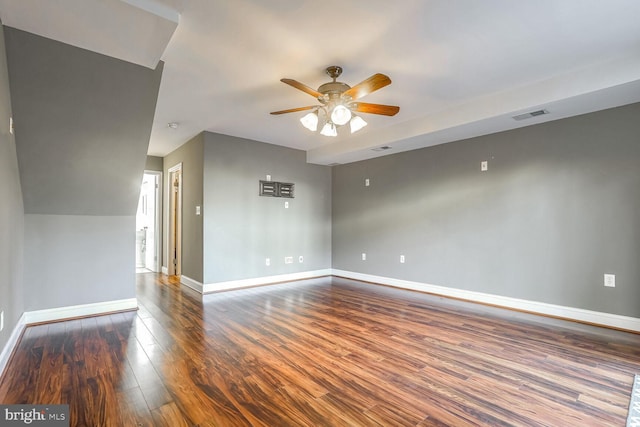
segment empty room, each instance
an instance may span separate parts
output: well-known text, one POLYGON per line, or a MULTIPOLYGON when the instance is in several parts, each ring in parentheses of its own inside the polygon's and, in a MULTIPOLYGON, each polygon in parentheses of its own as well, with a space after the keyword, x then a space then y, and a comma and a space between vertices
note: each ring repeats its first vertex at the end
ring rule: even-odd
POLYGON ((0 426, 108 426, 640 426, 640 166, 640 1, 544 0, 533 2, 505 0, 337 1, 247 0, 0 0, 0 415, 0 426))

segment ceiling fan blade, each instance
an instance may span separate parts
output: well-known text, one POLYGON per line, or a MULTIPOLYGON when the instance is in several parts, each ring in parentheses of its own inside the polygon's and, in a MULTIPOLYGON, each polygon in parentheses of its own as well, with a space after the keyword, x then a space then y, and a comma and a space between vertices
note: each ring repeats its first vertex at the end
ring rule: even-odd
POLYGON ((399 106, 392 106, 388 105, 367 103, 358 102, 354 104, 355 111, 363 113, 378 114, 380 115, 393 116, 399 112, 400 108, 399 106))
POLYGON ((277 115, 295 112, 308 110, 313 109, 319 107, 317 106, 304 106, 306 107, 301 107, 284 110, 282 110, 269 113, 273 115, 277 115))
POLYGON ((383 74, 377 73, 344 92, 343 95, 347 95, 351 97, 351 99, 355 100, 384 87, 391 84, 391 79, 387 76, 383 74))
POLYGON ((302 91, 316 98, 318 98, 322 96, 323 95, 319 92, 295 80, 291 79, 284 78, 280 81, 302 91))

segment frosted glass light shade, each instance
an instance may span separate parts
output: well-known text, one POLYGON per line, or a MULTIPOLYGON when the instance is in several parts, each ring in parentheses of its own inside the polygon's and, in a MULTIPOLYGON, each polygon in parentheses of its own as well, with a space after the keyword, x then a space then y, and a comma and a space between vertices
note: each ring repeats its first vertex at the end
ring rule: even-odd
POLYGON ((314 112, 310 112, 301 118, 300 121, 304 127, 311 131, 315 132, 317 130, 318 120, 318 115, 314 112))
POLYGON ((351 119, 350 124, 351 133, 354 133, 360 130, 367 125, 367 122, 359 116, 355 116, 351 119))
POLYGON ((351 119, 352 115, 350 110, 343 105, 337 105, 333 110, 331 114, 331 118, 332 122, 339 126, 346 124, 351 119))
POLYGON ((337 136, 337 132, 336 128, 334 124, 330 122, 327 122, 324 126, 320 133, 321 134, 325 136, 330 136, 334 137, 337 136))

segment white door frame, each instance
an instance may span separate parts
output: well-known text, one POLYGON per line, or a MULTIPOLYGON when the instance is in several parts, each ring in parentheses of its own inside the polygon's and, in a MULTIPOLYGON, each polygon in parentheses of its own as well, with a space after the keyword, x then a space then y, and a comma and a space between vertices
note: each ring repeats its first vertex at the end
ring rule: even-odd
POLYGON ((182 162, 181 162, 168 169, 167 184, 167 191, 166 189, 168 211, 166 231, 167 231, 167 271, 169 275, 181 275, 182 241, 182 162), (176 172, 179 172, 178 179, 177 196, 175 199, 172 192, 174 188, 172 180, 176 172), (175 245, 175 258, 176 262, 174 265, 174 254, 171 253, 175 245), (176 217, 174 220, 174 211, 176 217))
MULTIPOLYGON (((154 206, 154 216, 153 220, 154 224, 154 248, 145 248, 149 251, 153 250, 154 259, 152 265, 147 264, 145 259, 144 267, 149 270, 155 272, 160 272, 162 264, 162 238, 161 234, 162 230, 162 186, 162 171, 150 170, 145 169, 143 173, 143 178, 141 184, 141 194, 139 198, 139 205, 142 200, 142 185, 144 185, 144 176, 149 175, 154 176, 155 185, 154 192, 155 201, 154 206)), ((136 221, 136 233, 139 232, 137 219, 136 221)))

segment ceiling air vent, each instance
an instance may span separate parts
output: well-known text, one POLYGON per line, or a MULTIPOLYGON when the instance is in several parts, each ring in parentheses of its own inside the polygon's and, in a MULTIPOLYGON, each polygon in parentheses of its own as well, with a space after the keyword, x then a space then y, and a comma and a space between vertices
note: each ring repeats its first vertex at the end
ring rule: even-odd
POLYGON ((542 115, 549 114, 549 112, 545 109, 541 109, 543 110, 539 110, 526 113, 514 116, 512 117, 517 121, 523 120, 527 119, 542 115))
POLYGON ((377 147, 372 149, 372 151, 374 151, 378 152, 388 150, 392 148, 393 147, 387 146, 380 146, 382 147, 377 147))

